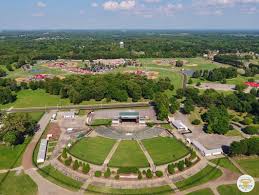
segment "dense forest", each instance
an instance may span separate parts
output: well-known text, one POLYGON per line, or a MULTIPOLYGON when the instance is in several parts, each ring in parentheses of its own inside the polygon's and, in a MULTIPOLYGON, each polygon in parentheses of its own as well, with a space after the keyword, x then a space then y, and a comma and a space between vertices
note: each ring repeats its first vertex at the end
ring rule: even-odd
MULTIPOLYGON (((194 57, 201 55, 209 50, 219 50, 220 54, 240 52, 251 52, 259 53, 259 40, 257 32, 239 33, 241 32, 210 32, 192 31, 188 32, 168 31, 80 31, 62 31, 58 32, 52 31, 28 31, 24 32, 10 31, 0 33, 0 64, 7 65, 14 62, 21 65, 24 63, 33 63, 34 60, 43 59, 56 59, 60 58, 71 59, 88 59, 90 60, 100 58, 118 58, 163 57, 194 57), (126 44, 124 48, 120 48, 119 42, 122 41, 126 44)), ((227 59, 219 55, 216 60, 225 62, 226 60, 233 62, 231 59, 227 59)), ((238 62, 234 61, 235 65, 239 66, 238 62)))

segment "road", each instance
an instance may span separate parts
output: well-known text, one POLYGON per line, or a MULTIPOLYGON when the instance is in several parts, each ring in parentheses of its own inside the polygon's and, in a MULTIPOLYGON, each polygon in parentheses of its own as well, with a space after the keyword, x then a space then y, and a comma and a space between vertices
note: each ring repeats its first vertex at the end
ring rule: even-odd
POLYGON ((1 110, 3 112, 13 113, 20 112, 33 112, 46 111, 57 110, 76 109, 95 110, 102 109, 121 108, 126 108, 131 107, 129 108, 140 107, 146 107, 150 106, 150 102, 139 102, 135 103, 125 103, 107 104, 89 105, 78 105, 60 106, 56 106, 38 107, 18 108, 13 108, 1 110))

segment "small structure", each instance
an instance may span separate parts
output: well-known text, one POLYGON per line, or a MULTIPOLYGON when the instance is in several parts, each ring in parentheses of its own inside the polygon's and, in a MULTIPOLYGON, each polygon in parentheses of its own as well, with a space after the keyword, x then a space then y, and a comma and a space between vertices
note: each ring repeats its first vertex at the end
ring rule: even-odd
POLYGON ((63 116, 65 119, 74 119, 75 117, 75 113, 73 112, 65 112, 63 116))
POLYGON ((201 153, 202 155, 206 157, 209 156, 213 156, 223 154, 223 152, 222 148, 210 149, 205 148, 201 143, 195 140, 192 140, 191 142, 193 146, 197 148, 201 153))
POLYGON ((146 125, 145 117, 140 117, 139 120, 139 124, 143 126, 147 126, 146 125))
POLYGON ((246 85, 254 88, 259 88, 259 83, 255 82, 245 82, 246 85))
POLYGON ((129 112, 120 112, 119 114, 119 118, 121 122, 130 122, 134 121, 138 123, 140 118, 139 113, 140 112, 136 112, 133 111, 129 112))
POLYGON ((119 125, 120 124, 120 120, 119 117, 114 117, 112 121, 112 125, 115 126, 119 125))
POLYGON ((47 148, 47 143, 48 143, 47 139, 41 139, 41 141, 38 153, 37 159, 37 163, 43 163, 45 160, 47 148))
POLYGON ((183 121, 178 120, 174 120, 172 121, 171 121, 174 127, 175 126, 176 127, 178 131, 188 131, 188 127, 181 122, 183 121))
POLYGON ((55 121, 57 116, 56 112, 55 114, 53 114, 51 118, 51 122, 55 121))
POLYGON ((120 44, 120 48, 124 48, 124 42, 121 41, 120 44))
POLYGON ((73 128, 67 128, 67 132, 69 133, 73 131, 73 128))

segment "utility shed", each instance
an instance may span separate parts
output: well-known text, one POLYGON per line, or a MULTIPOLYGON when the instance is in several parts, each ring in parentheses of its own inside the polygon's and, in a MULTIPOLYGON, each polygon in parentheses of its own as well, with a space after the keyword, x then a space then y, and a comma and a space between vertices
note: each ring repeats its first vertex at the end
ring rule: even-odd
POLYGON ((219 155, 223 153, 223 152, 222 148, 208 149, 204 147, 201 143, 195 140, 192 140, 191 143, 200 151, 203 156, 210 156, 219 155))
POLYGON ((47 143, 48 143, 47 139, 41 139, 40 145, 37 158, 37 163, 43 163, 45 160, 47 148, 47 143))

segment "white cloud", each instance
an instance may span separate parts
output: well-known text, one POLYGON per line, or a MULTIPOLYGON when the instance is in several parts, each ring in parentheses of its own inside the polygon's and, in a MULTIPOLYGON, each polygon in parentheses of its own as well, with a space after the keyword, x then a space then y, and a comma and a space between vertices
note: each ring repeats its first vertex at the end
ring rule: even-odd
POLYGON ((41 1, 38 1, 36 4, 37 7, 41 8, 45 8, 47 5, 47 4, 41 1))
POLYGON ((169 15, 175 14, 177 12, 181 10, 183 10, 183 4, 180 3, 176 4, 168 3, 170 4, 165 5, 160 7, 161 12, 166 14, 169 15))
POLYGON ((149 3, 159 3, 161 1, 159 0, 144 0, 144 2, 149 3))
POLYGON ((93 7, 98 7, 99 6, 98 3, 94 2, 90 5, 93 7))
POLYGON ((129 0, 119 1, 121 2, 117 1, 109 0, 111 1, 107 1, 102 5, 105 10, 128 10, 133 9, 136 5, 136 1, 134 0, 129 0))

